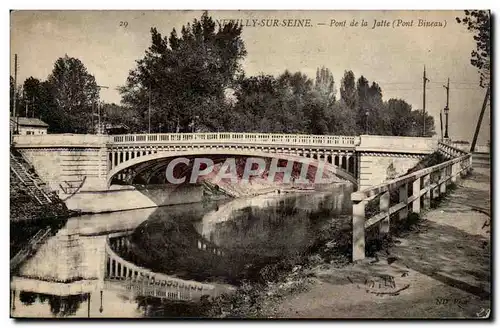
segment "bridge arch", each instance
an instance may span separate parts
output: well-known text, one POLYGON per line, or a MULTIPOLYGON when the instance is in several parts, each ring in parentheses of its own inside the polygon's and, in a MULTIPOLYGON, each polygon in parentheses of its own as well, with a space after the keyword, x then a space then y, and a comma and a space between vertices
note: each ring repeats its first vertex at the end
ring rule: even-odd
POLYGON ((313 167, 318 167, 321 162, 324 166, 324 170, 333 174, 342 179, 350 182, 357 186, 357 179, 347 171, 324 160, 322 161, 318 159, 287 153, 269 152, 245 149, 196 149, 169 151, 161 151, 132 158, 117 165, 110 170, 107 175, 107 188, 111 186, 112 179, 118 174, 128 168, 144 163, 161 159, 180 157, 197 156, 211 156, 215 155, 228 156, 240 156, 251 157, 274 158, 284 160, 289 160, 307 164, 313 167))

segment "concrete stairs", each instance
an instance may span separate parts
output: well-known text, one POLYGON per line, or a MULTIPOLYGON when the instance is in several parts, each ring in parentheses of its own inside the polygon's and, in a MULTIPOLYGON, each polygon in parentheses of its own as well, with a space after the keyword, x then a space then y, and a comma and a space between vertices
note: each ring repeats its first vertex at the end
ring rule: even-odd
POLYGON ((10 168, 12 172, 16 175, 26 188, 27 192, 41 205, 46 205, 57 201, 57 197, 40 178, 34 171, 28 169, 29 165, 27 163, 22 157, 21 155, 17 155, 11 152, 10 155, 10 168))

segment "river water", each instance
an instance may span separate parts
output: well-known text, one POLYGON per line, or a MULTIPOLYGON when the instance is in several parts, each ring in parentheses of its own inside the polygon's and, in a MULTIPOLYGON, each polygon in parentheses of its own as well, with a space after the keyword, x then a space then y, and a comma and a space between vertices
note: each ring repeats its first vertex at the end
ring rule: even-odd
MULTIPOLYGON (((98 253, 107 234, 122 231, 130 231, 131 247, 123 257, 143 267, 182 278, 208 282, 221 282, 237 285, 244 281, 254 281, 271 278, 262 273, 264 267, 277 262, 314 252, 318 243, 330 238, 340 238, 349 224, 351 207, 350 198, 352 186, 339 183, 326 192, 274 193, 252 197, 163 207, 158 208, 84 216, 70 219, 54 238, 50 250, 40 251, 25 264, 19 275, 50 282, 54 270, 60 271, 68 261, 51 270, 57 260, 62 236, 71 235, 81 246, 76 254, 66 256, 78 265, 81 260, 86 263, 86 268, 79 275, 86 279, 96 279, 103 273, 95 272, 102 267, 92 268, 92 255, 98 253), (220 253, 208 252, 200 246, 200 242, 217 249, 220 253)), ((105 290, 106 297, 99 303, 93 295, 93 301, 89 300, 88 294, 76 295, 52 295, 46 291, 38 292, 32 286, 23 291, 23 283, 17 283, 18 301, 12 315, 19 316, 34 314, 48 316, 82 316, 101 317, 105 316, 136 317, 151 316, 151 309, 143 306, 144 300, 125 300, 105 290), (99 306, 106 310, 100 313, 99 306)), ((188 308, 178 304, 172 306, 172 315, 181 313, 188 308)))

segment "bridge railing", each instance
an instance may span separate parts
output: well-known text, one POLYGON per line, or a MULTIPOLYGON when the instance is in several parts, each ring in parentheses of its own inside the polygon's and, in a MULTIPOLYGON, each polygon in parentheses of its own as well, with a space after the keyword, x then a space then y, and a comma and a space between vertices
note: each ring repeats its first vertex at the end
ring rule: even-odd
POLYGON ((438 151, 440 152, 449 158, 453 158, 461 156, 468 154, 468 151, 456 146, 454 143, 450 143, 445 141, 440 141, 438 145, 438 151))
POLYGON ((379 234, 388 234, 390 229, 390 222, 391 216, 399 217, 400 221, 408 218, 409 206, 412 213, 420 213, 422 207, 429 208, 431 199, 434 199, 445 193, 448 185, 455 182, 460 177, 471 170, 472 160, 471 154, 466 154, 437 165, 417 171, 413 173, 351 194, 351 198, 353 206, 352 221, 352 255, 353 261, 365 259, 365 234, 368 229, 379 227, 379 234))
POLYGON ((246 133, 221 132, 219 133, 175 133, 153 134, 141 134, 119 135, 111 136, 111 143, 116 144, 144 143, 153 144, 158 144, 171 143, 175 144, 190 143, 195 143, 210 144, 223 143, 262 144, 284 144, 307 145, 334 145, 355 147, 355 136, 349 136, 313 135, 287 134, 246 133))

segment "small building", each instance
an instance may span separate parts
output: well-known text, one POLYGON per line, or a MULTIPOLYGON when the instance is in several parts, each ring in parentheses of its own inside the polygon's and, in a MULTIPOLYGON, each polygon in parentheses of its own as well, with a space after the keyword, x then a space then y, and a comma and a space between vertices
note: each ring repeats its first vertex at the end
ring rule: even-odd
POLYGON ((10 117, 10 129, 11 133, 14 133, 22 135, 38 135, 47 134, 48 124, 37 118, 19 117, 10 117))
POLYGON ((110 135, 121 134, 125 134, 129 133, 130 130, 128 126, 122 123, 116 124, 111 124, 107 123, 109 124, 105 124, 104 129, 106 134, 110 135))

